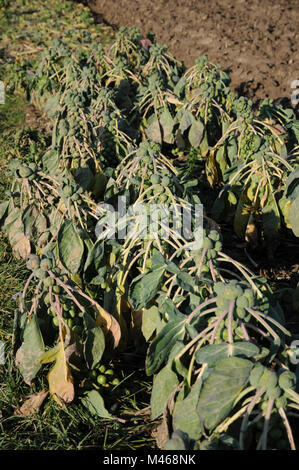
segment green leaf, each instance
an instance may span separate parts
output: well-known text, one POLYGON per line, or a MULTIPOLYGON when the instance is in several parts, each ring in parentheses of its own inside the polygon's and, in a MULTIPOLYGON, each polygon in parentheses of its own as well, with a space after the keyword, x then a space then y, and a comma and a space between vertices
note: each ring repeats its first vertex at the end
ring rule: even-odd
POLYGON ((286 183, 286 189, 285 194, 287 198, 293 201, 297 198, 299 197, 299 169, 295 169, 288 177, 286 183))
POLYGON ((199 398, 200 391, 202 386, 202 379, 196 381, 191 390, 188 396, 183 400, 175 404, 173 415, 172 425, 174 430, 181 430, 187 433, 193 439, 198 440, 202 435, 202 428, 199 417, 197 413, 197 405, 199 398))
POLYGON ((55 175, 59 165, 60 157, 59 153, 55 150, 48 150, 44 155, 42 159, 44 171, 51 175, 55 175))
POLYGON ((247 383, 250 372, 253 365, 249 360, 236 357, 229 357, 219 361, 204 383, 197 406, 197 412, 204 425, 208 430, 212 430, 228 416, 233 407, 234 401, 247 383))
POLYGON ((148 121, 148 126, 145 132, 146 132, 147 137, 155 142, 160 143, 161 145, 162 141, 161 130, 159 121, 155 115, 153 115, 148 121))
POLYGON ((280 213, 276 202, 274 196, 270 197, 269 195, 269 200, 265 206, 262 210, 262 216, 263 226, 264 232, 269 241, 276 237, 280 228, 280 213))
POLYGON ((159 416, 163 413, 164 408, 169 396, 174 390, 178 384, 178 379, 175 373, 171 370, 170 365, 166 365, 154 378, 150 404, 151 406, 151 415, 153 419, 157 418, 159 416))
POLYGON ((188 134, 188 138, 191 145, 196 148, 198 147, 203 137, 204 131, 204 127, 203 123, 199 120, 194 120, 191 126, 188 134))
POLYGON ((200 349, 196 353, 196 361, 200 364, 207 363, 210 367, 214 365, 220 360, 226 357, 235 356, 239 356, 252 357, 259 353, 259 348, 251 342, 241 342, 232 344, 226 343, 218 344, 214 344, 208 345, 200 349))
POLYGON ((194 120, 194 116, 192 114, 189 110, 186 110, 183 115, 181 119, 180 125, 180 129, 183 134, 185 130, 189 128, 194 120))
POLYGON ((147 309, 144 310, 142 316, 142 332, 146 340, 149 341, 153 335, 159 333, 166 323, 162 320, 158 310, 157 306, 152 306, 151 308, 147 309))
POLYGON ((292 204, 290 208, 289 214, 289 218, 292 230, 296 237, 299 237, 299 195, 294 202, 292 204))
POLYGON ((105 337, 103 331, 93 318, 89 314, 85 312, 83 316, 86 334, 86 339, 84 343, 84 356, 87 364, 90 369, 94 368, 95 365, 99 363, 101 359, 105 349, 105 337))
POLYGON ((0 223, 5 216, 6 215, 9 204, 9 201, 5 201, 0 204, 0 223))
POLYGON ((160 116, 160 124, 163 130, 163 140, 165 143, 172 144, 174 141, 173 129, 175 122, 169 111, 167 107, 165 107, 162 112, 160 116))
POLYGON ((151 375, 157 371, 167 360, 169 356, 171 350, 177 341, 183 340, 185 333, 185 320, 181 320, 175 319, 166 324, 165 326, 151 344, 148 351, 146 362, 146 371, 147 375, 151 375))
POLYGON ((93 414, 98 416, 102 418, 111 419, 113 419, 113 417, 108 411, 105 406, 104 401, 102 397, 99 392, 95 390, 90 390, 92 391, 87 392, 86 396, 81 399, 82 404, 93 414))
POLYGON ((84 265, 84 278, 86 282, 94 284, 95 277, 97 277, 102 266, 102 262, 104 255, 104 249, 102 240, 98 240, 89 251, 86 261, 84 265))
POLYGON ((31 385, 31 380, 35 377, 41 366, 40 358, 44 351, 44 343, 42 335, 39 326, 37 316, 33 315, 30 320, 27 324, 24 331, 23 340, 21 347, 17 350, 16 357, 16 364, 20 371, 23 377, 25 382, 29 385, 31 385))
POLYGON ((160 287, 161 281, 165 271, 165 266, 161 266, 163 267, 158 268, 147 274, 136 277, 132 282, 130 286, 129 293, 129 301, 131 305, 134 310, 139 310, 144 307, 147 307, 156 295, 160 287))
POLYGON ((77 232, 76 228, 71 220, 66 220, 62 225, 59 231, 58 236, 58 242, 59 256, 60 260, 65 268, 72 274, 78 273, 80 268, 83 256, 84 250, 84 246, 83 242, 77 232))
POLYGON ((171 439, 167 440, 163 447, 163 450, 174 451, 199 450, 199 446, 197 442, 195 442, 189 438, 188 434, 180 430, 177 430, 172 433, 171 439))

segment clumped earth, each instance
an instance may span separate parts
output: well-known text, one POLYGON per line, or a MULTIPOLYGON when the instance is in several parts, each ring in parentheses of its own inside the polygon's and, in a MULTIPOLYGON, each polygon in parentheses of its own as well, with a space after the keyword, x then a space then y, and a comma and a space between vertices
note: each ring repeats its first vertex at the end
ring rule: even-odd
POLYGON ((117 27, 135 25, 145 34, 151 32, 155 33, 158 42, 167 44, 171 52, 189 68, 198 56, 208 54, 210 61, 221 65, 221 70, 229 70, 232 81, 232 87, 241 94, 256 100, 267 98, 289 100, 292 92, 291 82, 299 79, 298 72, 299 55, 298 51, 299 35, 299 1, 281 0, 276 1, 272 0, 157 0, 153 1, 135 0, 118 0, 116 8, 111 8, 111 0, 87 0, 89 5, 97 18, 117 27))

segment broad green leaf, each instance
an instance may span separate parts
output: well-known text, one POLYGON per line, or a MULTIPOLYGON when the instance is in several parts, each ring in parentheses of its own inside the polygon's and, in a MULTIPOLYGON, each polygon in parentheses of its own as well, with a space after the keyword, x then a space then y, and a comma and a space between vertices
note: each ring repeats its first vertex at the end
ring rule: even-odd
POLYGON ((292 206, 291 204, 289 212, 289 217, 290 223, 292 230, 296 237, 299 237, 299 195, 294 202, 293 200, 292 206))
POLYGON ((295 169, 288 177, 286 183, 286 189, 285 194, 287 198, 293 201, 297 198, 299 197, 299 169, 295 169))
POLYGON ((23 377, 25 382, 30 385, 32 380, 36 375, 40 368, 41 367, 40 358, 44 351, 44 343, 42 335, 39 326, 37 316, 33 315, 30 319, 29 323, 27 323, 24 331, 23 340, 21 347, 17 350, 16 357, 16 364, 20 371, 23 377))
POLYGON ((197 411, 202 422, 207 430, 212 430, 228 416, 233 407, 234 401, 247 383, 250 372, 253 365, 249 360, 236 357, 229 357, 219 361, 204 383, 197 406, 197 411))
POLYGON ((85 191, 89 191, 92 190, 94 180, 94 176, 90 168, 88 167, 81 167, 76 170, 74 177, 75 176, 76 183, 85 191))
POLYGON ((171 370, 170 365, 166 365, 154 378, 150 404, 151 406, 151 415, 154 420, 156 418, 162 414, 166 403, 170 395, 174 390, 178 384, 178 379, 176 374, 171 370))
POLYGON ((183 288, 185 291, 190 292, 194 292, 194 288, 196 287, 196 282, 194 277, 189 274, 185 272, 181 271, 177 276, 177 285, 183 288))
POLYGON ((84 251, 84 246, 83 242, 77 232, 76 228, 71 220, 66 220, 61 227, 58 234, 58 242, 59 256, 60 260, 64 266, 71 274, 75 274, 79 271, 81 264, 84 251))
POLYGON ((237 141, 235 137, 231 137, 230 139, 226 141, 226 153, 230 162, 231 165, 235 163, 237 157, 238 151, 238 145, 237 141))
POLYGON ((252 343, 248 342, 239 342, 232 344, 227 343, 217 344, 213 344, 203 347, 196 352, 196 361, 201 364, 202 363, 206 363, 210 366, 214 365, 220 360, 226 357, 235 356, 239 356, 252 357, 259 353, 259 348, 252 343))
POLYGON ((95 390, 92 390, 87 392, 86 396, 85 396, 80 400, 83 404, 90 412, 91 413, 98 416, 102 418, 111 419, 113 419, 113 417, 108 411, 105 406, 104 401, 102 397, 99 392, 95 390))
POLYGON ((183 134, 185 131, 185 130, 189 128, 193 122, 195 118, 189 110, 186 110, 183 115, 181 119, 180 126, 180 130, 183 134))
POLYGON ((148 122, 149 124, 145 132, 146 132, 147 137, 155 142, 160 143, 161 145, 162 141, 161 130, 159 121, 154 114, 153 116, 148 122))
POLYGON ((130 286, 129 293, 129 301, 131 305, 134 310, 140 310, 141 308, 149 306, 149 303, 153 300, 157 293, 160 287, 161 283, 165 270, 165 266, 155 269, 147 274, 139 276, 133 280, 130 286))
POLYGON ((33 230, 36 225, 36 222, 40 214, 40 212, 37 207, 33 204, 32 204, 25 209, 22 216, 22 220, 24 228, 24 232, 26 236, 30 239, 33 235, 33 230))
POLYGON ((98 274, 98 270, 101 268, 104 255, 104 249, 102 240, 98 240, 93 246, 89 252, 84 266, 84 277, 87 282, 94 284, 93 282, 96 278, 98 274))
POLYGON ((278 236, 278 232, 280 228, 280 213, 276 202, 273 195, 262 209, 262 215, 263 229, 266 236, 269 241, 278 236))
POLYGON ((197 413, 197 405, 199 398, 200 391, 202 386, 202 382, 201 379, 196 381, 191 390, 188 396, 183 400, 175 404, 173 415, 172 425, 174 430, 181 430, 187 433, 191 438, 197 440, 201 438, 202 432, 202 428, 199 417, 197 413))
POLYGON ((150 345, 147 355, 146 364, 146 371, 147 375, 151 375, 157 371, 167 360, 169 356, 171 350, 177 341, 183 340, 185 333, 185 320, 181 320, 175 319, 166 324, 164 328, 160 332, 150 345))
POLYGON ((167 440, 163 447, 163 450, 174 451, 199 450, 199 444, 193 440, 191 440, 188 434, 180 430, 177 430, 172 433, 171 439, 167 440))
POLYGON ((164 107, 159 119, 161 127, 162 127, 163 131, 163 140, 165 143, 172 144, 174 141, 173 129, 174 125, 174 120, 169 111, 167 107, 164 107))
POLYGON ((101 359, 105 349, 105 337, 103 332, 100 326, 96 322, 89 314, 85 312, 83 316, 86 334, 86 339, 84 343, 84 356, 87 364, 90 369, 94 368, 95 365, 99 363, 101 359))
POLYGON ((55 175, 58 167, 59 165, 60 157, 59 153, 55 150, 48 150, 44 155, 42 159, 44 171, 45 171, 51 175, 55 175))
POLYGON ((165 326, 165 322, 162 320, 157 306, 152 306, 151 308, 143 310, 142 321, 142 332, 147 342, 148 341, 149 341, 153 335, 159 333, 164 326, 165 326))
POLYGON ((199 120, 194 120, 191 126, 188 134, 188 138, 191 145, 193 147, 197 148, 199 145, 203 137, 204 131, 204 127, 203 123, 199 120))

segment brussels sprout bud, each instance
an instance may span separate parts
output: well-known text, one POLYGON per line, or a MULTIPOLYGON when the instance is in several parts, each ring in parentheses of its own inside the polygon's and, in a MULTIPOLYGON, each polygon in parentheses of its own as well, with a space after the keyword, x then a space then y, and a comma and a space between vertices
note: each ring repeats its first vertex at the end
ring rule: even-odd
POLYGON ((280 374, 278 379, 279 387, 283 389, 283 390, 294 389, 294 388, 296 384, 296 375, 289 371, 285 371, 280 374))

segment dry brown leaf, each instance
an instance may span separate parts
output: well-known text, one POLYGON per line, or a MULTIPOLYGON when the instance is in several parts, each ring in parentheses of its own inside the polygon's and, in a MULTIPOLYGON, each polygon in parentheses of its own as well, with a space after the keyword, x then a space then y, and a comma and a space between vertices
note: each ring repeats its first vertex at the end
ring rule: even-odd
POLYGON ((31 252, 31 247, 30 242, 26 236, 22 233, 20 233, 15 236, 16 243, 14 243, 13 248, 13 252, 14 256, 18 259, 26 260, 29 255, 31 252))
POLYGON ((19 409, 15 410, 14 415, 21 416, 30 416, 38 412, 41 406, 48 394, 48 390, 44 390, 40 392, 29 396, 19 409))
POLYGON ((163 416, 161 424, 158 427, 156 433, 156 440, 157 446, 162 450, 165 444, 168 439, 169 440, 172 433, 172 417, 175 404, 175 397, 181 387, 181 384, 179 384, 169 397, 164 408, 163 416))
POLYGON ((117 348, 120 342, 121 336, 121 331, 120 326, 116 319, 103 308, 98 305, 97 307, 99 312, 96 319, 96 323, 102 328, 103 332, 106 337, 108 343, 110 343, 113 349, 117 348))

